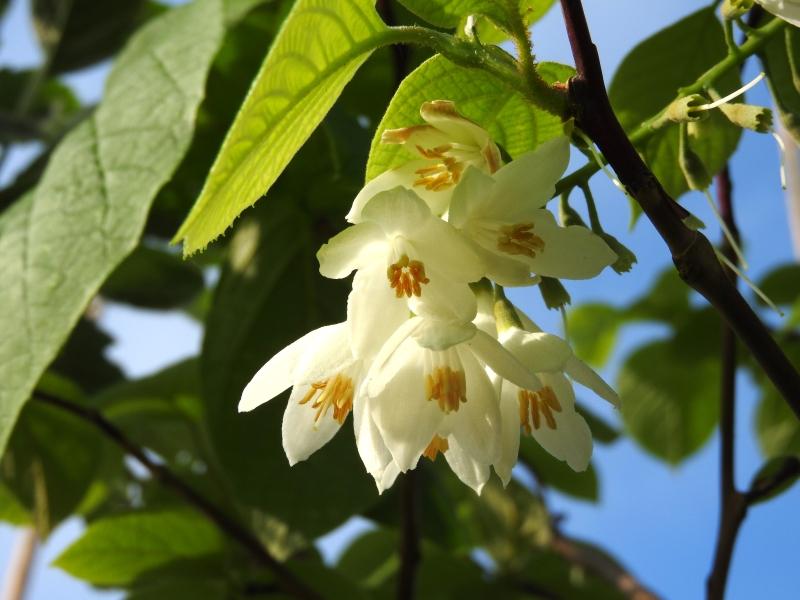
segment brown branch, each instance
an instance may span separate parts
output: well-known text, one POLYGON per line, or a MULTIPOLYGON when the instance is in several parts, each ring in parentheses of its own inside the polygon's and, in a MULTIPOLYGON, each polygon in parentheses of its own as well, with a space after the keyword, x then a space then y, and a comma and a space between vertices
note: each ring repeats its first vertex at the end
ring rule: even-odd
MULTIPOLYGON (((724 322, 722 326, 721 349, 720 417, 720 519, 713 565, 707 581, 707 597, 711 600, 723 599, 733 550, 740 527, 746 515, 747 506, 744 496, 735 487, 735 380, 737 367, 736 348, 736 340, 733 330, 724 322)), ((739 244, 739 235, 734 216, 731 179, 727 165, 716 178, 717 194, 720 214, 736 243, 739 244)), ((733 262, 737 261, 733 249, 726 239, 722 246, 722 253, 733 262)), ((736 286, 736 275, 729 270, 728 275, 734 287, 736 286)))
POLYGON ((417 489, 417 473, 415 469, 405 473, 401 495, 401 517, 400 566, 397 584, 397 600, 411 600, 415 597, 416 577, 417 567, 421 557, 419 545, 419 523, 417 489))
POLYGON ((630 573, 600 553, 585 547, 555 531, 549 548, 572 564, 578 565, 615 586, 625 597, 634 600, 658 600, 659 597, 640 582, 630 573))
POLYGON ((180 497, 206 517, 224 533, 237 542, 254 560, 274 574, 283 591, 295 597, 307 600, 321 600, 319 594, 304 584, 288 569, 274 558, 251 532, 184 482, 167 467, 152 460, 143 449, 130 440, 123 431, 107 419, 98 411, 37 390, 34 395, 35 399, 60 408, 89 423, 99 430, 125 452, 137 460, 150 474, 157 481, 180 497))
POLYGON ((635 198, 670 250, 675 265, 682 279, 707 299, 722 316, 753 355, 795 414, 800 418, 800 375, 771 336, 768 330, 728 278, 707 238, 685 226, 676 202, 669 196, 639 155, 622 128, 611 107, 605 87, 597 49, 593 44, 580 0, 560 0, 578 74, 569 81, 569 94, 576 123, 597 145, 631 196, 635 198))

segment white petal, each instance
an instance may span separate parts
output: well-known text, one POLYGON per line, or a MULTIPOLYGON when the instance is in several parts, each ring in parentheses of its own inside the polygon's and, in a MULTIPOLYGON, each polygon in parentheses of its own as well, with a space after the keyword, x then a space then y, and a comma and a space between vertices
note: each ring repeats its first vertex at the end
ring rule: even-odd
POLYGON ((479 254, 482 259, 486 269, 485 276, 500 285, 508 287, 529 286, 538 283, 539 278, 531 274, 531 267, 523 261, 516 258, 510 255, 479 246, 479 254))
POLYGON ((501 377, 525 389, 536 390, 542 386, 535 373, 530 369, 526 367, 518 360, 495 339, 479 329, 473 338, 466 343, 472 348, 478 358, 501 377))
POLYGON ((320 264, 320 273, 326 277, 336 279, 344 278, 353 271, 385 255, 388 249, 384 233, 380 227, 371 223, 362 223, 347 228, 332 238, 320 248, 317 254, 317 258, 320 264))
POLYGON ((532 435, 541 446, 554 457, 564 461, 575 471, 584 471, 588 466, 592 452, 592 438, 590 430, 583 417, 574 410, 574 394, 571 384, 562 374, 541 374, 543 384, 552 388, 556 395, 562 408, 561 412, 552 412, 558 428, 550 429, 543 419, 539 428, 532 430, 532 435))
POLYGON ((412 244, 417 254, 425 264, 427 270, 445 272, 451 280, 463 282, 473 282, 479 280, 485 272, 485 267, 470 241, 461 233, 450 224, 437 218, 431 218, 420 228, 414 231, 412 244))
POLYGON ((476 328, 475 324, 469 321, 445 321, 433 319, 424 319, 416 330, 412 336, 420 346, 433 350, 443 350, 455 345, 471 339, 475 334, 476 328))
POLYGON ((470 321, 475 317, 477 310, 477 302, 474 294, 466 282, 450 279, 448 274, 432 267, 425 272, 430 282, 421 286, 421 296, 412 296, 408 301, 408 306, 416 315, 443 320, 455 320, 470 321))
POLYGON ((348 327, 345 322, 321 328, 318 335, 314 337, 313 342, 298 358, 292 377, 295 384, 301 384, 312 383, 325 380, 337 373, 350 368, 356 361, 353 356, 350 348, 348 327))
POLYGON ((491 140, 487 131, 472 121, 464 117, 457 112, 453 103, 445 100, 438 100, 424 103, 420 109, 420 113, 424 120, 445 134, 447 141, 476 146, 477 150, 485 147, 491 140))
POLYGON ((568 139, 562 136, 543 143, 533 151, 522 155, 504 166, 494 174, 496 183, 493 193, 495 214, 512 216, 523 205, 542 207, 554 194, 555 184, 567 168, 569 161, 570 145, 568 139))
POLYGON ((792 0, 757 0, 766 10, 794 25, 800 28, 800 4, 792 0))
POLYGON ((458 477, 462 482, 470 487, 478 494, 480 494, 490 475, 490 470, 488 465, 482 462, 474 460, 459 444, 457 440, 451 436, 448 440, 449 448, 444 454, 446 460, 451 469, 458 477))
POLYGON ((491 205, 493 198, 492 194, 495 183, 493 178, 470 165, 465 172, 460 181, 453 191, 452 197, 448 214, 448 222, 458 229, 463 229, 469 221, 482 218, 487 213, 494 214, 491 205))
POLYGON ((441 221, 433 216, 427 204, 413 190, 399 186, 389 190, 381 192, 367 202, 361 213, 363 221, 374 222, 381 227, 387 237, 391 237, 395 235, 408 235, 414 237, 419 230, 424 227, 431 221, 441 221))
POLYGON ((400 470, 394 462, 390 462, 379 476, 375 478, 379 494, 381 494, 393 485, 397 477, 400 473, 400 470))
POLYGON ((298 385, 293 388, 283 418, 282 427, 283 447, 290 464, 293 465, 308 458, 314 452, 328 442, 342 426, 332 417, 332 410, 325 415, 321 415, 318 421, 314 421, 318 410, 312 407, 313 400, 301 405, 299 403, 311 388, 307 385, 298 385))
POLYGON ((572 279, 586 279, 596 276, 602 269, 611 264, 617 259, 616 255, 602 239, 583 226, 559 227, 551 213, 545 210, 536 211, 533 232, 544 241, 544 249, 535 253, 535 257, 528 259, 532 271, 540 275, 572 279))
POLYGON ((361 358, 370 358, 375 356, 394 331, 409 318, 409 308, 405 298, 397 298, 395 292, 390 286, 386 273, 386 267, 379 263, 375 263, 358 271, 353 280, 353 286, 348 299, 347 311, 351 345, 355 356, 361 358))
POLYGON ((367 395, 371 397, 377 396, 392 376, 397 367, 395 355, 400 345, 408 339, 423 323, 423 319, 419 317, 414 317, 403 323, 392 335, 381 348, 371 365, 364 384, 367 395))
POLYGON ((466 379, 466 401, 461 404, 458 410, 448 414, 442 425, 449 437, 453 437, 459 445, 473 460, 481 463, 487 467, 498 458, 500 438, 501 421, 497 391, 469 349, 458 348, 457 351, 461 359, 466 379))
POLYGON ((392 462, 392 458, 369 411, 369 398, 361 396, 354 401, 354 429, 358 453, 367 471, 376 478, 383 473, 387 466, 392 462))
POLYGON ((524 365, 535 372, 554 371, 563 371, 565 364, 574 355, 568 343, 559 337, 551 334, 540 332, 528 332, 516 327, 512 327, 500 333, 500 342, 507 349, 524 365))
POLYGON ((282 350, 268 361, 255 375, 244 389, 238 407, 239 412, 249 411, 273 398, 296 383, 294 376, 297 364, 301 357, 313 349, 320 339, 324 339, 337 329, 341 324, 324 327, 311 331, 282 350))
POLYGON ((592 369, 585 363, 573 355, 567 362, 565 366, 564 371, 570 378, 593 391, 599 396, 609 402, 613 405, 618 407, 620 402, 617 392, 607 383, 592 369))
POLYGON ((391 370, 391 375, 379 395, 371 398, 370 404, 375 422, 386 445, 400 470, 404 472, 413 468, 439 428, 444 416, 437 403, 427 399, 426 394, 423 353, 414 340, 407 340, 397 349, 386 368, 391 370))
POLYGON ((510 482, 513 468, 517 462, 518 458, 520 439, 520 427, 519 406, 517 396, 519 388, 507 382, 503 382, 500 401, 501 426, 500 456, 494 464, 495 471, 505 486, 510 482))

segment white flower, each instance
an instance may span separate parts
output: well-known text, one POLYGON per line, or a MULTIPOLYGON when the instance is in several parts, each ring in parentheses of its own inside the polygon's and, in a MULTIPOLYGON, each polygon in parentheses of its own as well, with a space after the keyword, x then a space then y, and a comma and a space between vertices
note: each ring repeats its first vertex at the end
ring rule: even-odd
POLYGON ((341 278, 357 269, 348 303, 348 320, 354 353, 358 357, 373 355, 394 330, 409 317, 409 310, 424 316, 446 316, 469 321, 476 312, 475 298, 468 285, 482 276, 485 267, 473 248, 454 228, 431 213, 427 205, 411 190, 398 187, 377 195, 364 207, 361 223, 348 228, 330 240, 319 251, 320 272, 326 277, 341 278))
MULTIPOLYGON (((525 331, 516 327, 509 327, 500 333, 500 342, 525 366, 535 371, 542 384, 540 389, 530 389, 505 379, 501 386, 502 439, 500 457, 494 466, 502 481, 507 484, 518 455, 520 430, 534 437, 543 448, 556 458, 565 461, 575 471, 585 471, 592 453, 592 436, 584 419, 575 409, 575 398, 572 385, 565 375, 587 387, 616 406, 619 401, 615 391, 587 365, 575 357, 569 345, 559 337, 537 331, 525 331)), ((526 319, 533 328, 533 323, 526 319)))
POLYGON ((800 0, 756 0, 764 9, 794 25, 800 27, 800 0))
POLYGON ((555 184, 568 165, 570 145, 566 137, 561 137, 541 144, 535 151, 526 154, 507 164, 491 177, 474 169, 469 169, 453 194, 448 221, 477 245, 487 268, 487 277, 502 285, 525 285, 531 283, 530 273, 559 278, 582 279, 593 277, 617 259, 616 255, 600 237, 581 226, 560 227, 552 214, 543 207, 554 193, 555 184))
POLYGON ((441 215, 447 211, 453 188, 460 180, 467 167, 471 166, 485 173, 494 173, 502 164, 499 150, 486 130, 458 113, 453 102, 442 100, 423 103, 419 113, 427 124, 383 131, 381 143, 402 145, 418 157, 402 166, 388 171, 368 182, 356 198, 346 220, 354 223, 360 222, 362 208, 377 193, 400 185, 414 189, 428 204, 434 214, 441 215))
POLYGON ((421 455, 433 458, 441 451, 458 477, 479 492, 489 476, 490 465, 498 459, 501 428, 497 388, 487 376, 486 365, 502 377, 528 389, 539 389, 539 380, 493 338, 470 323, 437 321, 415 316, 402 325, 385 344, 373 362, 366 379, 366 401, 364 408, 372 422, 359 415, 356 431, 370 431, 359 443, 359 451, 371 472, 385 474, 387 468, 404 472, 415 467, 421 455), (380 439, 383 446, 374 443, 373 439, 380 439))
POLYGON ((282 421, 282 436, 284 450, 291 465, 306 459, 331 439, 342 425, 357 399, 366 370, 366 363, 354 357, 350 349, 346 322, 314 329, 279 352, 260 369, 244 389, 238 408, 240 412, 249 411, 272 399, 291 386, 292 390, 282 421))

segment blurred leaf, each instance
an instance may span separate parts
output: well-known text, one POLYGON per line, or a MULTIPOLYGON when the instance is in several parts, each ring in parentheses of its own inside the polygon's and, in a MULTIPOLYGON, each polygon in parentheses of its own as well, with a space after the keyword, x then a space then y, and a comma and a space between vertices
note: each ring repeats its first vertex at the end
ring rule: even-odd
POLYGON ((620 432, 617 428, 611 425, 595 413, 587 408, 582 403, 576 407, 578 412, 582 415, 587 422, 592 433, 593 438, 598 442, 604 444, 612 444, 619 438, 620 432))
POLYGON ((97 2, 93 0, 32 0, 32 8, 36 32, 45 51, 53 53, 48 70, 55 74, 81 69, 110 57, 121 47, 128 37, 143 20, 146 14, 144 0, 116 0, 112 2, 97 2))
POLYGON ((104 101, 91 118, 72 131, 54 152, 38 188, 0 215, 0 271, 4 275, 0 292, 0 381, 0 451, 4 446, 18 411, 46 366, 53 358, 104 279, 136 247, 152 198, 174 170, 188 145, 194 125, 194 114, 202 94, 207 70, 221 36, 221 12, 218 0, 201 0, 166 12, 138 32, 118 59, 109 77, 104 101))
POLYGON ((216 528, 199 514, 193 512, 173 511, 172 512, 136 513, 99 520, 91 524, 81 538, 72 544, 52 563, 75 577, 96 585, 126 586, 149 571, 177 562, 182 563, 221 554, 224 549, 224 542, 216 528))
POLYGON ((83 316, 78 322, 54 361, 50 366, 51 370, 69 379, 79 385, 84 392, 91 393, 124 379, 124 375, 118 366, 105 356, 108 346, 114 341, 111 337, 99 328, 95 322, 83 316))
MULTIPOLYGON (((726 56, 727 50, 721 25, 713 9, 705 7, 640 43, 623 60, 614 76, 608 92, 618 118, 627 131, 633 131, 644 121, 658 112, 673 100, 678 89, 692 83, 709 68, 726 56)), ((669 194, 676 198, 689 189, 678 163, 678 127, 673 123, 655 132, 641 146, 645 160, 669 194)), ((715 174, 726 162, 737 146, 741 130, 730 123, 716 111, 712 111, 708 119, 696 125, 696 135, 691 138, 692 149, 698 154, 710 174, 715 174)), ((723 95, 742 86, 736 69, 730 70, 716 82, 717 91, 723 95)))
MULTIPOLYGON (((372 179, 384 171, 401 165, 411 159, 413 155, 401 145, 380 143, 383 130, 421 124, 420 107, 426 101, 445 98, 454 102, 459 112, 486 128, 495 140, 513 157, 533 149, 540 143, 563 134, 563 125, 559 118, 533 106, 517 92, 509 88, 485 71, 464 68, 453 64, 439 54, 425 62, 405 79, 399 87, 375 133, 367 166, 367 180, 372 179)), ((555 63, 541 63, 540 72, 549 82, 569 76, 569 68, 555 63)))
MULTIPOLYGON (((21 503, 0 476, 0 520, 14 526, 21 526, 30 524, 32 520, 31 512, 21 503)), ((3 469, 2 464, 0 461, 0 473, 3 469)))
POLYGON ((395 532, 379 529, 364 534, 351 542, 339 559, 336 568, 352 581, 356 582, 365 589, 385 588, 387 583, 392 581, 395 576, 400 565, 400 559, 398 554, 399 538, 395 532))
POLYGON ((230 600, 236 596, 231 596, 231 585, 227 582, 214 579, 204 580, 200 578, 190 579, 183 578, 181 579, 169 579, 158 581, 149 581, 145 583, 135 585, 126 596, 124 600, 230 600))
POLYGON ((32 70, 17 71, 2 67, 0 71, 0 89, 4 90, 0 98, 0 138, 15 141, 26 141, 53 136, 66 125, 68 120, 82 107, 70 88, 55 79, 46 79, 36 88, 36 92, 26 110, 24 118, 16 115, 32 78, 37 76, 32 70))
MULTIPOLYGON (((654 342, 641 346, 628 357, 622 367, 618 378, 617 389, 621 398, 621 414, 627 430, 638 444, 656 457, 670 464, 678 464, 700 448, 710 437, 718 420, 719 364, 715 357, 697 356, 688 343, 668 340, 654 342)), ((695 330, 686 334, 698 341, 702 336, 695 330)))
MULTIPOLYGON (((780 306, 789 306, 800 302, 800 265, 796 264, 787 264, 779 267, 773 270, 769 273, 758 283, 758 287, 776 304, 780 306)), ((756 301, 763 306, 767 305, 760 298, 756 297, 756 301)))
POLYGON ((101 287, 100 293, 108 299, 144 308, 159 309, 176 308, 187 304, 203 290, 204 282, 201 270, 190 262, 183 261, 179 256, 146 246, 139 246, 121 263, 101 287))
POLYGON ((750 491, 757 491, 762 490, 773 483, 777 477, 781 477, 782 483, 774 488, 771 492, 758 499, 755 503, 765 502, 781 494, 789 489, 800 477, 800 459, 796 456, 783 456, 770 459, 763 465, 754 476, 750 486, 750 491))
POLYGON ((756 413, 756 432, 761 450, 765 457, 769 458, 790 455, 800 456, 800 423, 787 404, 775 390, 769 382, 763 381, 763 393, 756 413))
POLYGON ((205 398, 208 405, 208 425, 225 473, 230 477, 236 499, 277 517, 293 528, 313 536, 332 528, 377 499, 377 493, 356 453, 349 420, 332 441, 306 461, 290 468, 281 446, 281 422, 286 394, 249 413, 238 414, 236 408, 243 388, 256 371, 277 351, 312 328, 341 320, 344 315, 345 282, 324 279, 318 274, 313 256, 318 244, 307 215, 299 210, 297 197, 272 199, 262 209, 249 213, 239 224, 231 240, 228 263, 223 272, 208 319, 201 364, 205 398))
POLYGON ((256 77, 213 166, 199 198, 174 239, 184 242, 184 253, 190 254, 202 249, 227 229, 238 215, 266 192, 332 106, 346 84, 373 50, 384 43, 388 30, 375 12, 373 0, 299 0, 290 13, 256 77))
POLYGON ((0 475, 8 488, 33 517, 39 534, 44 537, 63 520, 72 514, 85 496, 100 463, 101 440, 94 429, 61 409, 39 402, 31 402, 25 406, 15 427, 1 464, 0 475))
POLYGON ((596 502, 599 498, 599 487, 596 472, 591 463, 585 472, 577 472, 571 469, 566 463, 551 456, 532 438, 528 436, 521 436, 520 443, 520 461, 530 468, 538 482, 542 485, 551 487, 570 496, 589 501, 596 502))
POLYGON ((795 27, 787 26, 784 31, 784 35, 779 35, 767 42, 759 54, 778 113, 783 125, 799 144, 800 142, 800 75, 791 66, 800 64, 800 34, 795 27))
POLYGON ((577 356, 591 364, 601 366, 607 362, 615 345, 618 330, 626 319, 626 311, 604 304, 583 304, 568 311, 569 334, 569 340, 573 347, 577 356))

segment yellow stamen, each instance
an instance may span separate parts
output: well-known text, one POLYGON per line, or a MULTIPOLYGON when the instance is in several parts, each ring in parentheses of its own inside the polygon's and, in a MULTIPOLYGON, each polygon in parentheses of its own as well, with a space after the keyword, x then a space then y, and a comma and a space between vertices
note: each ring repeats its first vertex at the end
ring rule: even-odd
POLYGON ((533 392, 528 390, 520 389, 518 394, 520 421, 522 427, 525 432, 530 434, 533 428, 537 430, 541 427, 542 418, 550 429, 557 430, 557 424, 553 412, 561 412, 562 408, 559 401, 551 387, 547 386, 540 390, 533 392))
POLYGON ((431 441, 422 454, 430 460, 434 461, 439 453, 444 454, 449 448, 448 440, 435 434, 431 441))
POLYGON ((542 252, 545 248, 545 243, 542 238, 533 233, 534 223, 523 223, 514 225, 502 226, 499 230, 499 235, 497 241, 497 249, 503 252, 514 255, 524 255, 534 258, 537 252, 542 252))
POLYGON ((309 391, 298 403, 302 405, 314 400, 310 407, 317 410, 314 421, 316 423, 333 407, 332 418, 342 424, 352 408, 354 389, 352 378, 337 373, 332 379, 312 383, 309 391))
POLYGON ((428 400, 436 400, 440 409, 446 414, 458 410, 461 402, 466 402, 466 384, 465 375, 462 370, 453 370, 448 367, 436 367, 432 373, 426 376, 426 395, 428 400))
POLYGON ((445 154, 452 148, 448 143, 434 148, 427 148, 417 145, 418 152, 426 158, 441 161, 432 166, 420 168, 414 172, 420 177, 414 181, 414 186, 424 186, 427 190, 438 191, 449 187, 458 183, 464 170, 464 164, 452 157, 445 154))
POLYGON ((430 279, 426 277, 424 263, 415 260, 411 260, 404 253, 397 262, 389 266, 387 270, 387 276, 391 288, 395 289, 396 297, 398 298, 415 296, 420 297, 422 293, 422 285, 429 283, 430 279))

